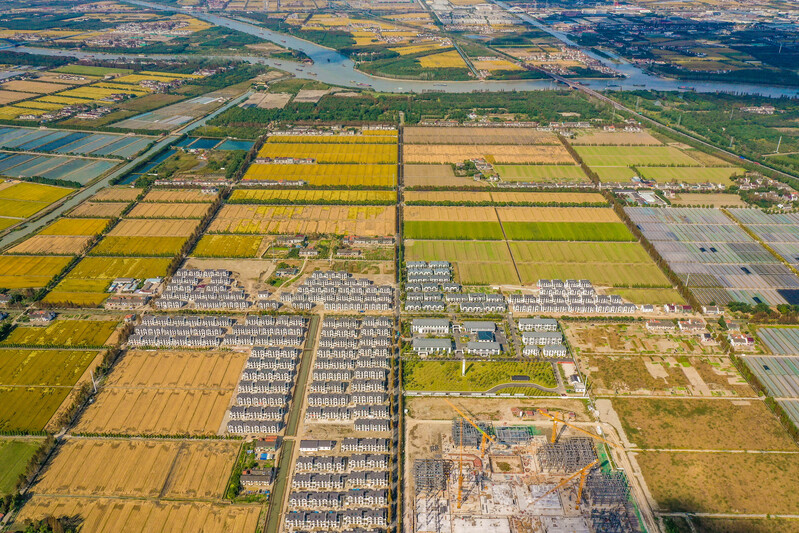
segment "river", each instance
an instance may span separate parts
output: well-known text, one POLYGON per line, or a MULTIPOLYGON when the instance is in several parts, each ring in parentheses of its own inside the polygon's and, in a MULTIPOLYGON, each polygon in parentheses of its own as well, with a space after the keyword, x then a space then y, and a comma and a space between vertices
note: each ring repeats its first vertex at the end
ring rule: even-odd
MULTIPOLYGON (((333 85, 348 87, 368 87, 381 92, 408 93, 437 92, 459 93, 481 91, 493 92, 542 90, 551 89, 559 84, 551 80, 519 80, 443 82, 387 79, 373 76, 357 70, 354 62, 339 52, 302 39, 270 30, 244 18, 192 11, 136 0, 127 0, 130 3, 154 9, 182 12, 216 25, 240 31, 285 47, 303 52, 313 60, 314 65, 306 65, 288 61, 233 54, 217 54, 216 57, 262 64, 287 71, 299 78, 314 79, 333 85)), ((620 59, 617 64, 586 50, 590 56, 627 76, 619 80, 589 79, 575 80, 594 90, 605 90, 609 85, 626 90, 650 89, 655 90, 680 90, 680 86, 689 86, 699 92, 722 92, 746 94, 756 94, 772 97, 786 96, 799 98, 799 89, 762 85, 674 80, 647 74, 637 67, 620 59)), ((143 57, 136 54, 112 54, 29 47, 17 47, 17 51, 45 55, 60 55, 80 58, 113 59, 143 57)), ((572 43, 565 34, 555 31, 526 15, 516 14, 525 22, 540 28, 566 43, 572 43)), ((181 56, 163 55, 146 55, 154 59, 180 59, 181 56)))

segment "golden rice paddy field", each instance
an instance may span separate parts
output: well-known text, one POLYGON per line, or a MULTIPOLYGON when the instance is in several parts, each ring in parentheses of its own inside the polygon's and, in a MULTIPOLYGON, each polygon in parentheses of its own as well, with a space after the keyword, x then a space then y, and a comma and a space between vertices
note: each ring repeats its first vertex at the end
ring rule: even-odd
POLYGON ((149 236, 172 237, 187 237, 191 235, 199 224, 199 220, 194 220, 176 219, 172 220, 158 219, 126 219, 121 221, 107 234, 110 236, 149 236))
POLYGON ((76 432, 142 435, 155 434, 187 435, 216 434, 220 427, 246 358, 244 353, 231 352, 147 351, 132 351, 127 353, 116 367, 95 402, 82 417, 76 428, 76 432))
POLYGON ((21 510, 18 520, 22 522, 29 519, 38 520, 48 516, 79 516, 83 519, 82 530, 94 533, 117 533, 123 528, 128 533, 149 533, 153 531, 176 533, 191 533, 199 531, 206 533, 250 533, 256 530, 263 505, 235 505, 198 502, 184 502, 124 499, 57 497, 35 495, 21 510))
POLYGON ((70 217, 97 217, 112 218, 120 216, 129 203, 125 202, 97 202, 87 201, 80 204, 68 213, 70 217))
POLYGON ((491 144, 507 145, 528 144, 532 145, 559 144, 557 137, 554 133, 527 128, 501 128, 479 127, 475 128, 465 127, 406 127, 403 131, 403 143, 408 144, 439 144, 445 139, 450 144, 480 145, 491 144))
POLYGON ((575 204, 594 203, 607 204, 605 199, 600 193, 516 192, 472 191, 407 191, 404 195, 405 203, 422 202, 449 202, 454 203, 487 202, 501 204, 526 204, 571 203, 575 204))
POLYGON ((142 200, 142 202, 182 202, 211 203, 216 198, 217 194, 211 194, 203 193, 202 190, 194 189, 181 189, 177 190, 169 189, 151 189, 142 200))
POLYGON ((279 158, 283 157, 306 158, 311 158, 320 163, 348 163, 371 164, 389 164, 397 162, 397 150, 396 145, 390 144, 322 144, 300 143, 266 143, 259 152, 258 157, 263 158, 279 158))
POLYGON ((165 219, 198 219, 204 217, 210 208, 210 204, 198 203, 151 203, 140 202, 127 215, 128 218, 165 219))
POLYGON ((107 226, 110 221, 109 219, 89 218, 62 218, 51 224, 42 230, 38 235, 53 235, 76 236, 91 236, 100 234, 107 226))
POLYGON ((70 261, 70 257, 46 256, 24 256, 2 255, 0 259, 0 288, 12 289, 44 287, 54 277, 63 270, 70 261))
POLYGON ((90 439, 68 439, 60 447, 55 457, 40 476, 33 490, 34 494, 95 497, 110 496, 121 497, 210 499, 221 498, 240 445, 239 442, 90 439))
POLYGON ((224 206, 211 224, 208 232, 214 233, 285 234, 299 233, 310 234, 325 234, 379 236, 395 234, 395 206, 260 206, 232 204, 224 206))
POLYGON ((296 190, 274 189, 236 189, 227 200, 232 203, 244 202, 261 203, 363 203, 395 203, 397 199, 396 193, 391 191, 347 190, 296 190))
POLYGON ((76 255, 82 252, 86 247, 88 243, 92 240, 92 236, 54 236, 36 235, 26 240, 10 249, 9 253, 13 254, 32 255, 48 254, 61 255, 76 255))
POLYGON ((46 208, 53 203, 72 193, 74 189, 44 185, 33 183, 21 182, 0 189, 0 216, 20 219, 29 217, 46 208))
POLYGON ((126 187, 109 187, 99 191, 89 200, 96 202, 131 202, 137 199, 143 189, 138 189, 126 187))
POLYGON ((403 154, 404 160, 410 163, 459 163, 470 159, 483 158, 492 163, 552 163, 557 164, 574 162, 563 145, 436 145, 403 145, 403 154))
POLYGON ((579 135, 574 138, 569 140, 570 144, 579 145, 630 145, 634 146, 659 145, 663 143, 647 132, 643 131, 639 132, 630 132, 620 131, 616 132, 596 131, 592 131, 586 134, 579 135))
POLYGON ((423 68, 467 68, 466 64, 460 55, 455 49, 450 51, 423 56, 417 60, 423 68))
POLYGON ((265 237, 258 235, 229 235, 204 235, 198 242, 192 254, 195 257, 243 258, 256 258, 262 256, 265 249, 264 243, 265 237))
POLYGON ((334 187, 395 187, 397 178, 397 170, 396 165, 329 164, 317 165, 263 164, 253 164, 247 170, 244 177, 245 180, 295 181, 304 180, 311 186, 334 187))

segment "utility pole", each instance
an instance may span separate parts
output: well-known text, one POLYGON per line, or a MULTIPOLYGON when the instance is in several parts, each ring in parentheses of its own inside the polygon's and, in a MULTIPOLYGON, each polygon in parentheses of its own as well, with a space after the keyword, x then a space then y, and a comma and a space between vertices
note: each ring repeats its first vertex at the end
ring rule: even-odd
POLYGON ((779 137, 779 138, 777 147, 775 153, 779 153, 780 148, 781 144, 782 136, 779 137))
POLYGON ((682 114, 682 112, 678 118, 677 125, 678 126, 682 125, 681 124, 682 114))
POLYGON ((728 149, 732 149, 734 140, 734 138, 732 135, 730 139, 730 144, 728 149))
POLYGON ((637 112, 639 111, 639 107, 640 101, 641 100, 640 95, 638 98, 637 96, 635 111, 637 112))

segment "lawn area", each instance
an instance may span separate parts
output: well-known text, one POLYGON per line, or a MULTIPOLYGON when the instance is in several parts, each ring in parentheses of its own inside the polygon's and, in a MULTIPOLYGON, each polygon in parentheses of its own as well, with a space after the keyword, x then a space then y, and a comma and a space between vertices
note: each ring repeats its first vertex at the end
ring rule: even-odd
POLYGON ((46 327, 24 326, 17 326, 2 343, 3 345, 20 346, 58 346, 81 347, 102 347, 114 331, 118 323, 117 321, 59 320, 46 327))
POLYGON ((531 379, 526 383, 534 383, 549 388, 555 387, 557 382, 550 363, 540 362, 523 363, 519 362, 473 362, 467 363, 465 376, 461 375, 461 361, 449 362, 416 361, 403 363, 403 376, 406 390, 445 391, 486 391, 499 384, 512 383, 512 375, 526 375, 531 379))
POLYGON ((612 403, 621 420, 628 439, 642 448, 738 450, 776 450, 799 451, 797 446, 762 401, 682 399, 614 398, 612 403))
POLYGON ((535 241, 634 241, 634 237, 623 223, 615 222, 503 222, 503 227, 508 240, 535 241))
POLYGON ((661 510, 679 512, 742 513, 765 514, 799 514, 799 499, 795 496, 799 488, 799 463, 795 455, 685 452, 639 452, 636 457, 651 493, 661 510))
POLYGON ((404 234, 407 239, 429 239, 434 240, 439 239, 462 240, 503 240, 502 228, 498 222, 458 222, 436 221, 404 221, 404 234))
POLYGON ((20 475, 24 474, 28 462, 42 443, 42 439, 0 439, 0 496, 10 493, 15 487, 17 481, 20 475))

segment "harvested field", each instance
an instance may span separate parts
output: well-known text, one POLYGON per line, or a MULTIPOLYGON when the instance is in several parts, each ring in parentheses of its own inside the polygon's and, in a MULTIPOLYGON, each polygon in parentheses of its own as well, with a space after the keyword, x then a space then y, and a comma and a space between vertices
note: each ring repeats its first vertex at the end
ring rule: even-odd
POLYGON ((219 351, 143 350, 134 350, 127 353, 116 366, 110 376, 107 385, 111 387, 142 388, 195 388, 232 390, 238 382, 247 355, 242 352, 219 351))
POLYGON ((95 217, 112 218, 120 216, 129 203, 125 202, 95 202, 87 201, 82 203, 69 212, 69 217, 95 217))
POLYGON ((627 145, 633 146, 654 145, 661 145, 662 143, 649 133, 644 131, 636 132, 629 132, 621 131, 617 132, 593 131, 587 134, 579 135, 568 142, 573 145, 627 145))
POLYGON ((674 181, 692 184, 701 183, 716 183, 726 185, 732 185, 731 177, 737 175, 742 175, 744 171, 737 167, 674 167, 664 166, 660 167, 654 166, 651 167, 639 166, 637 168, 643 178, 661 183, 674 181))
POLYGON ((463 204, 470 203, 492 203, 492 194, 487 191, 409 191, 404 194, 404 199, 407 205, 420 202, 439 203, 463 204))
POLYGON ((644 449, 705 449, 744 450, 776 450, 799 451, 797 446, 774 416, 762 401, 681 399, 614 398, 611 403, 620 418, 625 432, 629 440, 644 449))
POLYGON ((652 166, 665 165, 700 166, 698 162, 677 148, 670 146, 576 146, 575 149, 585 163, 591 167, 598 166, 617 166, 648 165, 652 166))
POLYGON ((406 187, 488 187, 488 183, 481 181, 476 181, 469 177, 461 177, 455 176, 453 169, 450 165, 436 165, 404 164, 404 182, 406 187))
POLYGON ((164 498, 221 498, 240 444, 236 442, 203 441, 185 442, 173 441, 69 439, 61 447, 58 453, 40 476, 33 492, 37 494, 80 496, 102 496, 164 498))
POLYGON ((395 144, 328 144, 294 143, 265 143, 259 152, 258 158, 282 158, 287 157, 315 159, 319 163, 349 163, 372 164, 389 164, 397 162, 397 150, 395 144))
POLYGON ((167 531, 171 533, 192 533, 201 530, 205 533, 250 533, 256 530, 259 518, 263 505, 235 505, 198 502, 167 502, 147 500, 117 499, 99 499, 52 497, 36 495, 23 507, 18 520, 39 519, 48 516, 79 516, 84 520, 82 526, 84 531, 96 533, 118 533, 120 524, 124 524, 126 533, 149 533, 153 531, 167 531))
POLYGON ((17 326, 1 344, 15 346, 66 347, 102 347, 114 331, 119 323, 115 320, 110 321, 90 320, 56 320, 46 327, 28 326, 17 326))
POLYGON ((179 189, 175 190, 169 189, 151 189, 141 201, 146 202, 197 203, 211 203, 216 198, 217 194, 208 194, 196 189, 179 189))
POLYGON ((89 199, 92 201, 97 202, 131 202, 137 199, 143 190, 127 187, 110 187, 101 190, 89 199))
POLYGON ((395 207, 367 206, 350 207, 346 206, 257 206, 234 204, 224 206, 212 223, 208 231, 212 233, 279 234, 326 234, 380 236, 395 234, 395 207))
POLYGON ((273 189, 237 189, 229 196, 228 203, 279 204, 394 204, 398 200, 395 191, 343 190, 295 190, 273 189))
POLYGON ((100 234, 106 227, 110 221, 109 219, 100 219, 82 218, 76 219, 62 218, 43 229, 38 235, 91 236, 100 234))
POLYGON ((799 464, 794 455, 770 454, 659 452, 641 452, 636 457, 651 493, 662 511, 684 512, 779 514, 799 514, 799 500, 795 497, 799 475, 799 464))
POLYGON ((103 239, 91 250, 90 255, 103 256, 134 257, 143 256, 172 257, 179 252, 187 241, 187 237, 136 237, 108 236, 103 239))
POLYGON ((253 258, 260 257, 261 253, 261 249, 264 237, 260 236, 240 235, 205 235, 199 241, 192 254, 194 257, 247 258, 253 258))
POLYGON ((188 220, 176 219, 172 220, 156 219, 123 219, 107 234, 110 236, 148 236, 171 237, 188 237, 193 233, 199 224, 199 220, 188 220))
POLYGON ((90 241, 92 240, 92 236, 52 236, 38 235, 27 239, 18 245, 10 249, 8 253, 17 254, 34 254, 32 255, 47 253, 57 255, 76 255, 82 252, 90 241))
POLYGON ((6 255, 0 257, 0 287, 10 289, 43 287, 55 276, 63 270, 70 261, 69 257, 49 256, 18 256, 6 255))
POLYGON ((406 203, 421 202, 462 204, 473 203, 518 204, 535 204, 544 205, 561 203, 566 204, 578 204, 593 203, 606 205, 606 200, 601 194, 593 193, 523 192, 466 191, 407 191, 404 196, 406 203))
POLYGON ((30 98, 37 96, 37 93, 24 93, 4 90, 0 89, 0 105, 3 105, 30 98))
POLYGON ((69 87, 62 84, 55 84, 24 80, 14 80, 2 84, 3 90, 43 94, 47 94, 59 91, 69 87))
POLYGON ((412 163, 459 163, 469 159, 484 158, 491 163, 539 163, 570 164, 574 162, 569 154, 562 145, 442 145, 403 145, 403 160, 412 163))
POLYGON ((707 194, 701 193, 681 193, 670 200, 672 205, 677 206, 701 206, 724 207, 746 207, 747 205, 737 194, 717 193, 711 193, 707 194))
POLYGON ((209 210, 211 205, 200 203, 142 203, 137 204, 128 214, 128 218, 143 218, 150 219, 154 218, 171 219, 201 219, 209 210))
POLYGON ((503 181, 544 182, 585 182, 589 179, 578 165, 570 164, 562 164, 560 165, 495 165, 494 168, 497 172, 503 181))
POLYGON ((397 165, 383 165, 327 164, 322 165, 262 164, 253 164, 248 169, 243 179, 248 180, 289 181, 305 181, 311 186, 356 187, 395 187, 397 178, 397 165))
POLYGON ((448 144, 504 144, 508 145, 558 144, 557 136, 553 133, 526 128, 450 127, 406 127, 403 131, 403 143, 408 144, 440 144, 442 139, 446 139, 448 144))
POLYGON ((404 210, 404 219, 407 221, 430 221, 477 222, 498 222, 496 209, 488 206, 471 207, 467 210, 460 207, 440 206, 436 207, 418 206, 407 206, 404 210))

